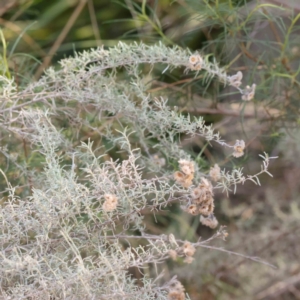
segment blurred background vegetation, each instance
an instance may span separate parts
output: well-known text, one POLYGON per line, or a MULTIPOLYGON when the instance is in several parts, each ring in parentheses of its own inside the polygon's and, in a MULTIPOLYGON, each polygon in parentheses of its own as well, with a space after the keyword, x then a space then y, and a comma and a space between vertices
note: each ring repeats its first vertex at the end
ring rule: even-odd
MULTIPOLYGON (((260 166, 259 154, 265 151, 271 155, 280 157, 270 166, 274 178, 261 177, 261 187, 249 183, 238 187, 236 194, 231 193, 228 197, 220 192, 216 194, 216 215, 220 223, 227 226, 229 236, 226 242, 214 243, 229 250, 260 257, 277 266, 276 270, 244 259, 238 259, 216 251, 198 250, 196 260, 190 265, 168 261, 164 267, 166 276, 170 277, 176 274, 193 299, 300 299, 300 186, 300 143, 300 83, 299 78, 300 62, 300 5, 298 0, 266 0, 262 1, 230 0, 151 0, 147 1, 120 0, 116 1, 102 0, 2 0, 0 7, 1 45, 1 73, 14 77, 20 89, 28 83, 38 79, 48 66, 59 67, 58 60, 93 47, 110 47, 121 41, 128 43, 141 41, 150 45, 160 41, 168 46, 176 45, 196 51, 215 59, 232 75, 241 70, 244 75, 243 84, 257 83, 257 91, 254 101, 244 103, 232 90, 213 80, 203 85, 201 72, 196 79, 177 70, 165 72, 158 66, 150 80, 149 93, 163 95, 168 98, 170 106, 177 106, 180 112, 205 117, 206 122, 213 125, 227 141, 245 139, 247 146, 246 157, 232 160, 220 146, 209 147, 199 138, 183 140, 182 146, 189 151, 201 168, 205 170, 217 162, 223 167, 244 167, 246 173, 254 173, 260 166)), ((151 233, 175 233, 178 238, 192 240, 211 236, 214 232, 200 225, 198 217, 187 215, 175 205, 167 211, 160 212, 154 220, 152 213, 144 216, 151 233)), ((18 171, 18 165, 36 165, 39 157, 30 154, 30 146, 22 139, 8 137, 2 131, 0 158, 1 167, 18 186, 18 195, 26 195, 25 188, 31 181, 18 171)), ((87 140, 90 132, 82 130, 79 140, 87 140)), ((132 270, 140 285, 140 274, 132 270)), ((2 191, 6 182, 1 182, 2 191)))

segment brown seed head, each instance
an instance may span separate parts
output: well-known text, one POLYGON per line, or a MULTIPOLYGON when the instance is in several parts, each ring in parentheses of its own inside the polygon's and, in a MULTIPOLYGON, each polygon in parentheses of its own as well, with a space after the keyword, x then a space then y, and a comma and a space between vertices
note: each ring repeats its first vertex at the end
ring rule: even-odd
POLYGON ((187 256, 193 256, 196 250, 196 249, 190 242, 186 241, 185 241, 182 247, 183 251, 183 253, 187 256))
POLYGON ((200 216, 200 222, 204 225, 209 227, 213 229, 217 227, 218 223, 218 222, 214 215, 212 214, 207 217, 200 216))

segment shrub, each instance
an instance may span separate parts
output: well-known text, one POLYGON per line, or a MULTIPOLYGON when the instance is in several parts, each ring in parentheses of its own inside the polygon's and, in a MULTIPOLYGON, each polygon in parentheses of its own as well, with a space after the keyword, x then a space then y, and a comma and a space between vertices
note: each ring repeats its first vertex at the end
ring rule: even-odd
MULTIPOLYGON (((221 169, 218 163, 205 169, 182 145, 182 141, 197 136, 208 142, 212 146, 218 144, 228 149, 228 159, 239 159, 244 155, 246 144, 243 140, 225 142, 216 131, 201 118, 195 118, 180 113, 176 107, 172 107, 164 97, 147 92, 157 65, 164 65, 164 72, 177 69, 201 77, 204 85, 215 78, 223 84, 233 86, 241 95, 241 101, 250 101, 254 96, 256 84, 241 89, 242 73, 230 76, 207 57, 177 47, 169 48, 159 44, 152 46, 119 43, 116 47, 105 50, 101 48, 89 51, 61 61, 59 70, 49 68, 40 80, 20 88, 6 75, 1 76, 2 102, 0 113, 2 130, 6 131, 2 141, 22 141, 13 149, 1 149, 7 160, 7 169, 0 171, 8 184, 1 206, 1 288, 4 296, 13 299, 185 299, 184 289, 176 277, 160 285, 160 275, 154 273, 147 276, 142 270, 148 265, 156 266, 170 258, 183 259, 183 263, 192 263, 194 254, 198 246, 223 251, 227 250, 208 245, 211 240, 220 237, 225 239, 228 234, 222 225, 208 240, 191 242, 176 239, 175 234, 163 235, 150 234, 144 219, 145 210, 154 213, 179 202, 182 209, 200 219, 203 225, 214 228, 219 225, 214 213, 214 189, 221 189, 227 193, 238 184, 248 181, 259 184, 258 174, 268 173, 269 158, 267 154, 262 155, 262 168, 254 175, 244 175, 241 168, 221 169), (136 268, 143 274, 140 286, 130 275, 129 268, 136 268)), ((260 261, 254 256, 249 259, 260 261)))

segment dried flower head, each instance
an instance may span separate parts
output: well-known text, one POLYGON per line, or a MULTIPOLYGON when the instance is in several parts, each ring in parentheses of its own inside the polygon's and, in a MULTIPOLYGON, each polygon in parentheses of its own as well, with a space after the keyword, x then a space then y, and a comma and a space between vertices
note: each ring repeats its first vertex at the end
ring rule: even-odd
POLYGON ((226 226, 220 226, 220 227, 217 232, 218 237, 219 236, 225 241, 229 234, 228 233, 226 230, 226 226))
POLYGON ((169 294, 168 295, 168 299, 171 300, 185 300, 185 296, 184 292, 180 292, 175 290, 170 290, 169 294))
POLYGON ((229 81, 229 83, 231 86, 238 87, 241 85, 241 81, 243 77, 243 75, 241 71, 238 71, 237 74, 228 77, 229 81))
POLYGON ((189 68, 192 70, 201 70, 203 64, 203 60, 201 56, 198 54, 194 55, 191 55, 189 59, 189 68))
POLYGON ((179 164, 181 170, 184 174, 189 175, 193 174, 195 172, 194 167, 194 163, 190 161, 183 159, 178 160, 179 164))
POLYGON ((201 197, 202 193, 202 191, 198 186, 197 188, 193 189, 191 193, 191 195, 193 199, 197 199, 197 198, 201 197))
POLYGON ((213 213, 214 209, 214 205, 213 198, 210 198, 209 201, 207 201, 204 203, 199 207, 199 213, 206 216, 211 215, 209 214, 213 213))
POLYGON ((186 176, 184 176, 186 175, 180 172, 181 171, 176 171, 174 174, 174 178, 177 182, 181 183, 180 182, 184 181, 186 176))
POLYGON ((192 185, 192 181, 194 177, 194 171, 195 173, 194 167, 194 163, 190 161, 183 159, 181 159, 177 162, 179 162, 179 166, 182 172, 180 172, 178 171, 174 173, 174 177, 176 181, 184 187, 188 188, 188 187, 192 185))
POLYGON ((207 217, 200 216, 200 222, 204 225, 209 227, 213 229, 217 227, 218 223, 218 222, 214 215, 212 214, 211 214, 207 217))
POLYGON ((183 253, 187 256, 193 256, 196 250, 196 249, 190 242, 186 241, 185 241, 182 247, 183 253))
POLYGON ((213 193, 212 189, 212 185, 210 181, 203 177, 201 177, 201 183, 199 184, 199 188, 205 190, 209 191, 209 192, 213 193))
POLYGON ((171 284, 169 292, 168 297, 169 300, 185 300, 185 296, 184 292, 185 290, 182 284, 177 280, 176 280, 171 284))
POLYGON ((177 258, 177 252, 175 250, 171 249, 168 251, 169 256, 174 260, 178 259, 177 258))
POLYGON ((216 165, 215 163, 214 167, 211 167, 210 170, 209 174, 212 180, 214 181, 218 181, 221 177, 221 172, 220 174, 221 170, 220 168, 217 163, 216 165))
POLYGON ((191 214, 194 215, 198 215, 199 213, 199 211, 197 205, 193 204, 192 204, 186 208, 186 211, 191 214))
POLYGON ((184 262, 188 264, 191 264, 193 262, 194 258, 195 257, 187 256, 189 257, 185 257, 184 262))
POLYGON ((182 185, 183 187, 187 188, 191 186, 192 185, 192 181, 194 177, 194 174, 186 175, 178 171, 177 170, 174 174, 174 178, 177 182, 178 183, 182 185))
POLYGON ((256 84, 252 84, 251 88, 250 86, 246 86, 245 90, 243 90, 243 93, 242 100, 247 101, 249 101, 253 99, 255 94, 256 84))
POLYGON ((183 187, 187 188, 191 186, 192 185, 192 181, 194 177, 194 176, 192 173, 191 175, 187 175, 184 182, 182 184, 183 187))
POLYGON ((210 181, 203 177, 202 176, 201 181, 201 182, 198 186, 198 187, 192 190, 191 195, 192 199, 192 203, 187 207, 184 210, 191 214, 194 215, 202 214, 207 216, 213 212, 214 208, 213 189, 212 185, 210 181))
POLYGON ((106 194, 104 195, 105 201, 102 206, 103 210, 106 211, 112 211, 116 209, 118 202, 118 200, 116 196, 112 194, 106 194))
POLYGON ((189 58, 189 63, 193 65, 197 63, 199 60, 199 55, 191 55, 189 58))
POLYGON ((243 140, 237 140, 233 148, 234 148, 234 151, 232 155, 235 157, 240 157, 244 155, 245 143, 243 140))
POLYGON ((171 286, 171 289, 174 290, 184 292, 185 290, 185 289, 181 283, 180 281, 176 280, 174 280, 171 286))
POLYGON ((226 239, 229 235, 229 233, 225 231, 226 232, 222 231, 223 236, 222 237, 222 238, 225 242, 226 239))
POLYGON ((196 194, 201 194, 196 198, 195 198, 194 202, 198 204, 202 204, 204 202, 210 202, 212 198, 213 194, 213 189, 212 185, 210 181, 203 177, 201 178, 201 182, 199 185, 192 193, 192 197, 198 195, 196 194))

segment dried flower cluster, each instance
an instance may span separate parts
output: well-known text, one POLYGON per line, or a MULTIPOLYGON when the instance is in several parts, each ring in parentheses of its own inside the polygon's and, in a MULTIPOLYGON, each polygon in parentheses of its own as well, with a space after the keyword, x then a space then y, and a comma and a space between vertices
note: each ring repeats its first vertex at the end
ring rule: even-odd
POLYGON ((243 73, 239 70, 235 75, 229 76, 228 76, 221 70, 212 70, 211 68, 203 59, 198 53, 194 54, 189 57, 189 69, 198 71, 202 69, 202 68, 212 73, 212 75, 216 75, 223 81, 236 88, 241 92, 242 96, 242 100, 247 101, 251 101, 254 97, 256 88, 256 84, 252 84, 252 86, 247 85, 245 89, 240 89, 241 83, 242 85, 243 73))
POLYGON ((234 151, 232 155, 235 157, 240 157, 244 155, 245 143, 243 140, 236 140, 236 142, 234 146, 233 145, 234 151))
POLYGON ((187 188, 191 186, 192 185, 192 181, 194 177, 194 171, 195 173, 194 167, 194 163, 190 161, 182 159, 180 160, 179 161, 179 165, 181 172, 180 171, 176 171, 174 174, 174 179, 180 184, 184 187, 187 188))
POLYGON ((193 189, 191 194, 192 198, 192 203, 187 209, 188 212, 194 215, 202 214, 203 215, 207 216, 213 212, 214 208, 213 189, 212 185, 210 181, 203 177, 201 179, 201 183, 194 189, 193 189))
POLYGON ((102 206, 103 210, 107 212, 115 210, 117 206, 118 202, 118 200, 116 196, 112 194, 106 194, 104 195, 105 201, 102 206))
POLYGON ((242 82, 241 81, 243 77, 243 75, 241 71, 238 71, 237 74, 228 77, 229 81, 229 83, 230 85, 235 87, 238 88, 241 84, 242 82))
POLYGON ((218 164, 215 164, 213 168, 212 166, 210 169, 209 175, 213 181, 218 181, 221 177, 221 170, 218 164))
POLYGON ((194 253, 195 255, 196 249, 190 242, 186 241, 185 241, 182 247, 183 254, 185 255, 185 260, 183 260, 187 263, 191 263, 193 260, 194 259, 193 257, 194 253))
POLYGON ((178 255, 183 256, 185 257, 184 262, 189 263, 190 263, 194 260, 193 255, 195 254, 196 250, 196 249, 190 242, 186 241, 185 241, 181 247, 177 247, 177 249, 176 250, 170 249, 168 252, 169 256, 174 260, 176 260, 178 256, 178 255))
POLYGON ((189 59, 189 66, 191 70, 199 70, 197 71, 201 70, 203 64, 203 60, 201 56, 198 54, 194 54, 196 55, 191 55, 189 59))
MULTIPOLYGON (((217 220, 213 213, 214 209, 213 187, 210 181, 203 177, 202 176, 201 182, 197 188, 193 189, 191 194, 192 198, 192 202, 186 209, 187 212, 193 215, 197 215, 201 214, 200 221, 202 224, 211 228, 216 228, 218 224, 217 220)), ((212 177, 219 178, 220 174, 219 166, 215 165, 211 170, 212 174, 211 175, 212 177)))
POLYGON ((252 84, 251 88, 250 86, 246 86, 245 90, 243 90, 243 93, 242 100, 247 101, 249 101, 253 99, 255 94, 256 84, 252 84))
MULTIPOLYGON (((211 183, 207 178, 201 177, 201 181, 199 185, 191 191, 191 201, 188 206, 183 208, 184 210, 193 215, 200 215, 205 216, 208 218, 202 217, 200 220, 202 224, 207 226, 211 228, 215 228, 218 224, 217 220, 213 214, 214 208, 213 187, 211 183)), ((174 177, 176 181, 184 187, 188 187, 192 185, 192 181, 194 177, 194 173, 195 171, 193 162, 187 160, 181 159, 179 161, 180 171, 175 172, 174 177)), ((213 181, 217 181, 221 178, 220 168, 216 163, 210 170, 209 174, 213 181)), ((170 257, 175 260, 177 257, 177 252, 171 249, 169 252, 170 257)), ((193 257, 189 256, 186 258, 186 262, 191 262, 193 257)), ((239 151, 238 147, 235 151, 239 151)))
POLYGON ((184 292, 185 290, 182 284, 177 280, 173 282, 170 288, 168 295, 168 299, 171 300, 185 300, 185 294, 184 292))

